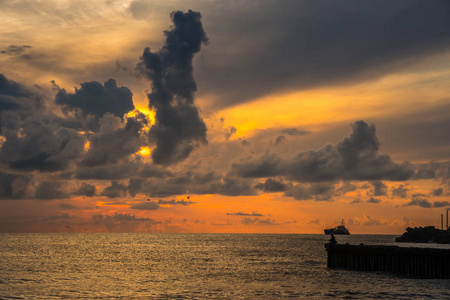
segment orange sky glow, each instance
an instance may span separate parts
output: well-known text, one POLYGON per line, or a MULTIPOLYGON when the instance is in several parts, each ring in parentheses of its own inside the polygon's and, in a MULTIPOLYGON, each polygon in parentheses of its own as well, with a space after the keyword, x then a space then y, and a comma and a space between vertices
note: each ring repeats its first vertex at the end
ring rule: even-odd
MULTIPOLYGON (((255 8, 237 3, 224 10, 220 1, 60 1, 32 1, 29 5, 0 3, 0 205, 0 232, 141 232, 246 233, 323 233, 323 229, 336 226, 343 220, 352 234, 402 234, 407 226, 441 226, 440 218, 450 207, 450 42, 446 25, 424 17, 422 30, 430 35, 417 37, 414 27, 404 35, 383 11, 374 11, 381 17, 369 21, 371 35, 364 35, 353 26, 340 26, 339 11, 328 18, 317 13, 312 4, 292 9, 300 21, 282 22, 292 13, 281 7, 266 5, 255 8), (389 34, 377 30, 392 25, 389 43, 380 42, 389 34), (248 19, 235 17, 247 15, 255 9, 259 11, 248 19)), ((409 6, 392 8, 392 15, 407 13, 409 6)), ((361 13, 371 15, 361 3, 361 13)))

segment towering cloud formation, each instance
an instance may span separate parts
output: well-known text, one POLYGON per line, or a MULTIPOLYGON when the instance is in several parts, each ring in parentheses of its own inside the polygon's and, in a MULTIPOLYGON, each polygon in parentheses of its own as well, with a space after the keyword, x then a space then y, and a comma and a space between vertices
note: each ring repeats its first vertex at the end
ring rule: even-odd
POLYGON ((328 145, 323 148, 316 151, 311 151, 299 153, 290 160, 284 160, 275 154, 270 155, 266 155, 259 161, 255 161, 247 163, 235 164, 234 163, 232 173, 242 177, 259 178, 277 176, 283 176, 290 180, 302 182, 314 182, 338 180, 388 180, 397 181, 406 180, 412 177, 414 173, 412 165, 408 163, 398 164, 392 161, 390 157, 386 155, 378 154, 379 144, 376 134, 375 125, 369 125, 363 121, 359 121, 352 125, 353 131, 351 135, 340 142, 336 145, 328 145))
POLYGON ((156 111, 155 122, 149 133, 150 138, 157 146, 152 152, 153 161, 158 164, 173 164, 187 158, 192 150, 201 143, 206 144, 206 127, 199 115, 198 109, 194 104, 194 94, 197 89, 193 74, 192 62, 194 54, 200 51, 201 43, 206 44, 208 40, 202 26, 200 13, 189 10, 186 14, 180 11, 172 12, 171 17, 174 25, 171 29, 164 32, 166 39, 162 48, 156 53, 151 52, 150 48, 145 48, 141 60, 137 67, 139 71, 152 81, 152 92, 148 94, 149 102, 149 108, 156 111))
POLYGON ((110 79, 103 84, 96 81, 86 82, 81 84, 81 88, 75 90, 75 94, 67 93, 65 89, 58 89, 58 92, 55 98, 55 103, 62 106, 63 110, 66 114, 73 112, 78 120, 83 119, 89 119, 87 123, 90 128, 98 129, 98 120, 107 113, 110 113, 122 119, 125 114, 135 109, 132 99, 133 94, 128 88, 123 86, 119 87, 114 79, 110 79))

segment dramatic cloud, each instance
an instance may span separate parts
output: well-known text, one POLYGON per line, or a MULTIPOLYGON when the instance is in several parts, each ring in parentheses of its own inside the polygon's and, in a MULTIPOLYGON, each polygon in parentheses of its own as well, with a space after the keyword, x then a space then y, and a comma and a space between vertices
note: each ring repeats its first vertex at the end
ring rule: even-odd
POLYGON ((357 188, 357 186, 349 182, 343 182, 341 186, 336 190, 337 192, 344 195, 349 192, 355 191, 357 188))
POLYGON ((392 196, 395 197, 405 198, 407 197, 407 193, 408 189, 402 184, 397 187, 392 187, 392 196))
POLYGON ((316 151, 303 152, 298 154, 289 160, 284 160, 276 154, 268 154, 263 156, 260 160, 247 163, 232 164, 232 174, 242 177, 260 178, 263 177, 284 176, 290 180, 308 182, 313 182, 337 180, 388 180, 397 181, 409 179, 414 174, 413 167, 409 163, 397 164, 392 161, 388 155, 378 154, 379 147, 379 143, 375 133, 375 125, 369 125, 363 121, 357 121, 352 126, 353 131, 350 137, 346 138, 335 146, 329 145, 316 151))
POLYGON ((137 68, 145 76, 152 81, 152 92, 148 94, 149 102, 149 108, 155 111, 155 124, 150 128, 149 139, 157 145, 152 152, 153 161, 158 164, 170 165, 186 159, 194 148, 201 144, 206 144, 206 125, 200 117, 198 109, 194 104, 194 94, 197 88, 193 75, 192 61, 194 54, 200 51, 201 43, 207 43, 208 40, 202 26, 200 13, 189 10, 186 14, 180 11, 173 12, 171 16, 174 27, 164 32, 166 39, 163 48, 155 53, 151 52, 149 47, 145 49, 137 68))
POLYGON ((82 83, 80 89, 76 89, 74 94, 67 93, 65 89, 60 89, 55 98, 55 104, 62 105, 65 112, 75 112, 84 118, 89 114, 98 118, 108 113, 110 113, 120 118, 135 108, 132 99, 133 93, 126 87, 119 87, 114 79, 110 79, 103 84, 95 81, 82 83))
POLYGON ((206 7, 204 13, 215 19, 210 34, 223 38, 214 41, 220 50, 201 65, 199 77, 202 83, 201 87, 202 91, 220 95, 216 105, 221 106, 233 105, 251 100, 276 90, 305 89, 332 83, 345 83, 351 81, 359 81, 388 73, 396 67, 409 65, 411 59, 448 50, 450 39, 447 33, 450 27, 446 20, 450 5, 444 1, 434 1, 425 3, 404 1, 400 2, 384 1, 337 1, 330 3, 290 0, 281 4, 277 1, 265 1, 263 6, 259 1, 247 1, 245 5, 231 5, 226 1, 222 3, 211 2, 215 9, 206 7), (229 40, 235 41, 231 46, 229 40), (253 48, 262 49, 255 52, 253 48))
POLYGON ((443 189, 441 188, 436 188, 435 190, 434 188, 431 194, 434 196, 441 196, 443 192, 443 189))
POLYGON ((286 186, 282 181, 278 181, 270 178, 263 183, 260 183, 255 186, 255 188, 263 191, 267 193, 268 192, 281 192, 285 190, 286 186))
POLYGON ((81 163, 88 166, 99 166, 118 162, 119 160, 137 152, 144 143, 142 136, 142 130, 148 123, 148 119, 144 114, 138 113, 133 117, 126 118, 128 119, 123 124, 119 118, 107 113, 99 120, 100 126, 99 132, 92 135, 89 140, 90 142, 89 150, 84 157, 81 163))
POLYGON ((0 74, 0 112, 3 110, 13 110, 21 108, 25 108, 22 106, 28 106, 33 103, 25 103, 30 100, 29 98, 34 96, 33 93, 23 86, 13 81, 9 80, 2 74, 0 74))
POLYGON ((433 203, 433 207, 439 208, 442 207, 446 207, 450 206, 450 202, 448 201, 437 201, 433 203))
POLYGON ((334 185, 323 183, 314 183, 312 184, 298 184, 294 186, 290 186, 285 192, 285 196, 292 197, 297 200, 310 200, 312 199, 316 201, 328 201, 332 200, 332 198, 336 193, 334 185))
POLYGON ((72 162, 80 157, 83 151, 84 145, 84 138, 80 133, 72 129, 61 127, 54 122, 55 116, 50 112, 46 111, 45 100, 39 95, 19 84, 9 80, 4 76, 0 74, 0 133, 4 136, 5 140, 0 151, 0 161, 8 165, 10 168, 23 171, 37 170, 50 172, 62 170, 66 169, 72 162))
POLYGON ((79 195, 83 196, 92 197, 96 195, 96 186, 85 182, 83 182, 79 189, 74 192, 75 195, 79 195))
POLYGON ((36 190, 36 194, 35 195, 36 199, 45 200, 64 199, 69 197, 70 196, 66 188, 63 183, 59 182, 51 182, 45 181, 40 183, 36 190))
POLYGON ((57 129, 52 126, 39 121, 31 121, 23 125, 18 135, 12 132, 5 133, 6 141, 0 151, 0 160, 8 164, 10 168, 25 171, 35 170, 52 172, 66 169, 72 161, 80 157, 84 149, 85 140, 79 133, 72 129, 62 128, 57 129))
POLYGON ((387 187, 384 183, 380 181, 370 183, 373 185, 373 196, 386 196, 387 194, 387 187))
POLYGON ((119 182, 115 181, 111 181, 111 185, 105 188, 100 195, 105 196, 109 198, 113 198, 124 197, 127 195, 127 186, 119 182))
POLYGON ((403 206, 418 206, 424 208, 428 208, 432 207, 432 203, 426 198, 425 199, 425 195, 421 194, 414 194, 410 202, 403 204, 403 206))
POLYGON ((0 199, 19 199, 24 198, 27 185, 29 180, 26 176, 22 175, 11 174, 0 172, 0 199))

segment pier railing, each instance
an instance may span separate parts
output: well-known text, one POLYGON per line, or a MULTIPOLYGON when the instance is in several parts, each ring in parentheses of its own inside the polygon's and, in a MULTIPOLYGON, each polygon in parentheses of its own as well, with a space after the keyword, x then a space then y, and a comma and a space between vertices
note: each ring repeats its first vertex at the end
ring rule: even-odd
POLYGON ((442 249, 420 248, 410 248, 394 246, 356 245, 339 244, 326 246, 328 254, 327 265, 330 268, 338 268, 362 271, 385 272, 408 276, 418 278, 429 278, 446 279, 450 278, 450 250, 442 249))

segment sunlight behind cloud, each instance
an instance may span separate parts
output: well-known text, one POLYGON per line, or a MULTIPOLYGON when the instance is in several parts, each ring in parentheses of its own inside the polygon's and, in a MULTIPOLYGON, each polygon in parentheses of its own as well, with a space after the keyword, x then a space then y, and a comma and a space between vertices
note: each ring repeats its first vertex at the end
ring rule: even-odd
POLYGON ((139 151, 137 152, 142 156, 146 157, 150 156, 151 152, 151 149, 149 147, 145 146, 146 147, 141 147, 139 151))
POLYGON ((442 87, 450 76, 450 71, 446 70, 436 71, 423 71, 416 69, 408 73, 392 74, 371 82, 365 82, 351 86, 332 87, 268 95, 254 101, 225 109, 218 113, 230 124, 237 128, 237 132, 232 138, 250 137, 258 130, 271 128, 294 127, 313 128, 331 123, 349 120, 372 118, 394 114, 418 111, 446 97, 446 92, 442 87))

